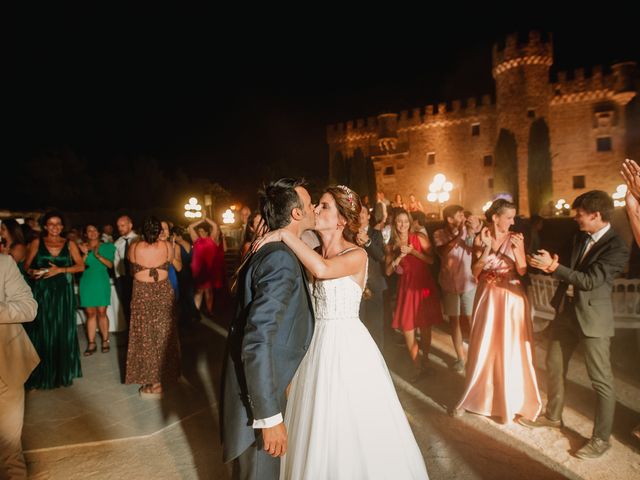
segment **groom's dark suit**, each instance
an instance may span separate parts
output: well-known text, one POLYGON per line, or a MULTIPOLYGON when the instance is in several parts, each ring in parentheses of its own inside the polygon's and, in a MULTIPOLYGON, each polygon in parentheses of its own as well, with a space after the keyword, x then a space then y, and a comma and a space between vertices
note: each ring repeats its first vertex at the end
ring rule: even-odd
POLYGON ((265 244, 248 262, 239 273, 236 315, 230 327, 227 345, 227 353, 223 374, 221 418, 224 462, 229 462, 241 456, 241 460, 253 454, 259 471, 244 472, 245 478, 256 475, 261 479, 277 478, 279 470, 279 458, 273 458, 262 449, 262 440, 259 429, 252 428, 254 420, 268 419, 280 413, 284 415, 286 402, 285 391, 307 350, 313 334, 314 321, 311 300, 303 267, 289 248, 282 242, 265 244))
POLYGON ((612 287, 614 278, 622 272, 629 255, 625 242, 611 228, 582 256, 589 237, 583 232, 574 238, 570 267, 559 265, 552 275, 561 282, 551 302, 558 312, 550 330, 550 341, 547 356, 548 400, 546 415, 550 420, 560 420, 564 403, 564 386, 569 360, 576 347, 582 343, 588 373, 597 397, 593 436, 608 442, 612 427, 616 400, 613 385, 613 377, 610 361, 610 337, 614 335, 614 325, 612 301, 612 287), (567 289, 573 285, 573 296, 567 295, 567 289))

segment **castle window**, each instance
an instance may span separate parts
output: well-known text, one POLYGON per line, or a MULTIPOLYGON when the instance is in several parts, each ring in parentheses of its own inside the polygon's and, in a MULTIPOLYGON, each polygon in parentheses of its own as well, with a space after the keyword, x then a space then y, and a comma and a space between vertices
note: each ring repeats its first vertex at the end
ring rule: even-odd
POLYGON ((493 178, 489 178, 488 181, 488 188, 493 189, 494 187, 494 180, 493 178))
POLYGON ((395 170, 393 166, 386 166, 383 172, 384 177, 385 176, 392 176, 395 174, 395 170))
POLYGON ((597 151, 600 152, 611 151, 612 149, 612 141, 611 137, 598 137, 597 140, 597 151))
POLYGON ((472 123, 471 135, 474 136, 479 136, 480 134, 480 124, 478 123, 474 123, 473 125, 472 123))
POLYGON ((436 156, 435 152, 429 152, 427 155, 427 164, 430 165, 434 165, 436 160, 436 156))
POLYGON ((528 109, 527 112, 527 117, 532 119, 535 118, 535 110, 533 109, 528 109))
POLYGON ((573 188, 576 189, 584 189, 586 186, 586 180, 584 175, 581 175, 577 176, 573 176, 573 188))
POLYGON ((485 167, 492 166, 493 164, 493 159, 492 155, 485 155, 483 158, 483 164, 485 167))

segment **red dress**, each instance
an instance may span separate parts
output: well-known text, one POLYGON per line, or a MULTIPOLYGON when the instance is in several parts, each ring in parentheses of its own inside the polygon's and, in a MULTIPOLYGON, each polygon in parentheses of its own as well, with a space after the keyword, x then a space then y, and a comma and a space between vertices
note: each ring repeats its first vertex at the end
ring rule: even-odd
MULTIPOLYGON (((436 324, 443 321, 442 312, 436 284, 432 277, 427 264, 409 253, 400 262, 398 271, 400 275, 395 313, 393 319, 392 328, 407 331, 436 324)), ((423 251, 418 234, 409 234, 409 244, 419 252, 423 251)))
POLYGON ((224 254, 223 247, 217 244, 209 237, 201 237, 196 240, 193 245, 191 267, 195 289, 200 290, 204 290, 212 288, 218 289, 223 287, 224 283, 225 268, 224 263, 224 254))

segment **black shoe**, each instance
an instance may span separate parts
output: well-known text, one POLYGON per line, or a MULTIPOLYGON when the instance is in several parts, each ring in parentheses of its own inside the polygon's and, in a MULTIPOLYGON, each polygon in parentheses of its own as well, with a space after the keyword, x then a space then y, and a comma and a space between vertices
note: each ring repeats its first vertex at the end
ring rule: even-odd
POLYGON ((552 420, 548 418, 544 415, 540 415, 535 421, 532 421, 523 417, 520 417, 516 420, 519 424, 529 428, 537 428, 541 427, 558 428, 558 429, 562 427, 562 420, 552 420))
POLYGON ((575 457, 582 459, 592 459, 601 457, 603 454, 611 448, 611 444, 597 437, 592 437, 584 446, 575 453, 575 457))

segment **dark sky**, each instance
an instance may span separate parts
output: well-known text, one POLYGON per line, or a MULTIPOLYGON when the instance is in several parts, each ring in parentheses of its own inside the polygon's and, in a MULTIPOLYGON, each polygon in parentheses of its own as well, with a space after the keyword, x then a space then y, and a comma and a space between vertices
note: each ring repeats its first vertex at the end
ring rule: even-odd
POLYGON ((509 32, 537 29, 553 32, 556 62, 553 71, 629 59, 640 61, 640 41, 634 19, 599 17, 598 11, 589 19, 518 21, 486 21, 469 14, 466 24, 448 17, 426 16, 398 8, 391 16, 377 11, 371 20, 360 18, 338 21, 310 13, 287 11, 297 17, 295 24, 283 17, 278 21, 268 20, 255 11, 249 21, 246 12, 230 13, 179 10, 79 12, 44 11, 16 14, 10 41, 6 74, 10 80, 9 97, 10 128, 4 156, 18 163, 45 148, 63 146, 73 149, 94 165, 106 166, 116 156, 152 155, 170 173, 178 164, 190 176, 204 176, 223 185, 241 198, 250 196, 259 181, 250 174, 257 164, 278 162, 303 163, 308 176, 325 176, 328 162, 324 134, 326 124, 448 100, 493 92, 491 73, 491 45, 509 32))

